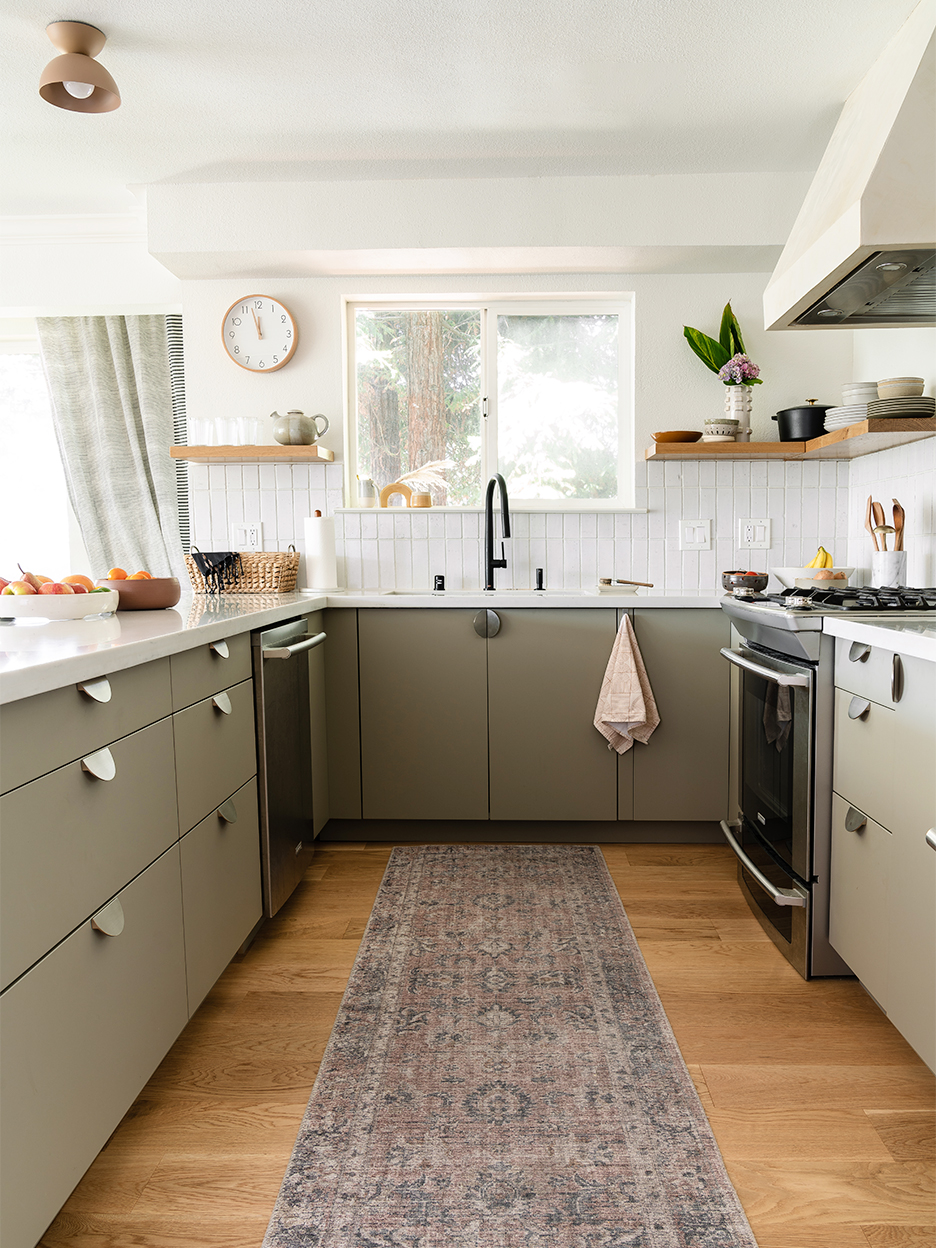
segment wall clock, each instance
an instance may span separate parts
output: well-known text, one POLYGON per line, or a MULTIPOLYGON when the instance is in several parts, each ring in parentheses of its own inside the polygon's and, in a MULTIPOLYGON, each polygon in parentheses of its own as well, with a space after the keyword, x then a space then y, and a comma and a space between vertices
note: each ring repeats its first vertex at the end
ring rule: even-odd
POLYGON ((241 298, 228 309, 222 322, 222 338, 225 349, 231 360, 249 371, 258 373, 275 371, 283 367, 294 355, 298 338, 298 330, 293 316, 282 303, 263 295, 250 295, 241 298))

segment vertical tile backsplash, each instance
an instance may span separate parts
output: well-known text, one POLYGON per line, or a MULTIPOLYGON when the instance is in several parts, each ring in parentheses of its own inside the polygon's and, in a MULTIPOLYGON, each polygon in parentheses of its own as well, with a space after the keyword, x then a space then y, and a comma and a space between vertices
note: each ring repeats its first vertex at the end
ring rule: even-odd
MULTIPOLYGON (((638 464, 637 513, 578 512, 572 513, 514 512, 507 548, 508 568, 497 573, 499 587, 530 588, 536 567, 543 567, 548 588, 591 588, 602 575, 651 582, 659 593, 692 595, 720 593, 721 570, 801 565, 812 558, 820 542, 833 552, 837 563, 857 566, 856 583, 870 578, 869 544, 863 529, 863 506, 869 492, 889 508, 896 496, 906 509, 910 582, 931 585, 936 581, 933 495, 936 478, 936 438, 849 461, 792 462, 743 460, 732 462, 685 461, 638 464), (740 519, 770 517, 773 543, 769 550, 740 550, 737 544, 740 519), (679 551, 679 526, 682 519, 710 519, 713 545, 708 551, 679 551)), ((477 588, 481 585, 483 518, 478 512, 367 510, 342 513, 342 465, 191 465, 193 540, 203 550, 232 549, 234 524, 262 522, 264 549, 303 548, 303 520, 316 509, 335 517, 341 581, 350 589, 430 588, 435 574, 444 574, 449 588, 477 588)))

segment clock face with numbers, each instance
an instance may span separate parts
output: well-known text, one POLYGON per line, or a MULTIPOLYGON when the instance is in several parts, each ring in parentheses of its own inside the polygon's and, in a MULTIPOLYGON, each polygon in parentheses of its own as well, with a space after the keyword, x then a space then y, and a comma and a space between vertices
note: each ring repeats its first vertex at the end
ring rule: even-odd
POLYGON ((249 371, 258 373, 275 371, 283 367, 294 355, 298 337, 296 324, 291 314, 283 304, 267 296, 251 295, 242 298, 232 305, 225 315, 222 327, 222 338, 225 349, 231 360, 249 371))

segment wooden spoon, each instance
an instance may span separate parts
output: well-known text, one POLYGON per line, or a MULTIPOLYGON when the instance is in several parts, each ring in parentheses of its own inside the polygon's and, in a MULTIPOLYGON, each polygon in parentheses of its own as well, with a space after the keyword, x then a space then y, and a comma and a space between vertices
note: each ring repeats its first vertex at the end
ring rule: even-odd
POLYGON ((905 520, 905 511, 896 499, 892 499, 893 505, 893 523, 895 531, 894 549, 898 551, 903 550, 903 532, 905 520))
POLYGON ((869 496, 867 502, 865 526, 872 538, 875 550, 880 550, 877 537, 874 532, 873 505, 872 496, 869 496))

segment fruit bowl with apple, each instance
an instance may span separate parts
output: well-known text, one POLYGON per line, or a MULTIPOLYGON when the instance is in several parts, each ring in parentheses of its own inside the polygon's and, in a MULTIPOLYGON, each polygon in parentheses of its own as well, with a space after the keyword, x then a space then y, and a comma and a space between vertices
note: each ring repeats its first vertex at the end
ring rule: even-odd
MULTIPOLYGON (((119 594, 110 590, 80 593, 48 591, 20 590, 19 586, 29 584, 24 581, 14 581, 0 591, 0 620, 40 619, 57 620, 75 620, 90 616, 113 613, 119 605, 119 594)), ((43 582, 50 584, 63 584, 58 582, 43 582)))

